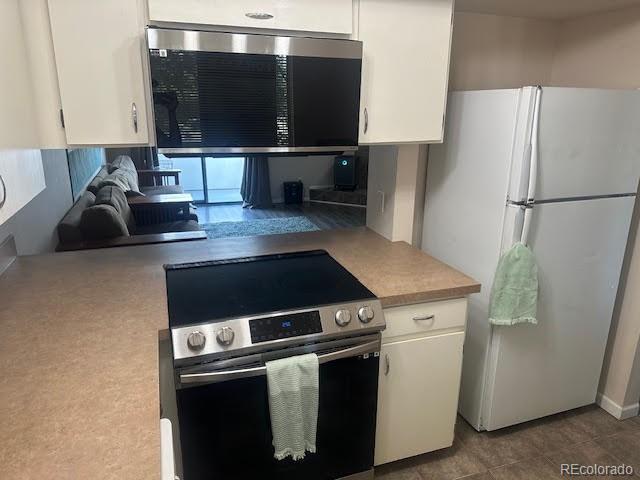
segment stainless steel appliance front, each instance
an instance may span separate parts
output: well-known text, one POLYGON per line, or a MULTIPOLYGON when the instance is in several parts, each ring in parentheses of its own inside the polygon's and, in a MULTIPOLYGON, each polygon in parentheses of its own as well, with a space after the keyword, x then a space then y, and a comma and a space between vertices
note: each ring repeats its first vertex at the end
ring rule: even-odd
POLYGON ((159 153, 170 154, 300 153, 342 152, 357 150, 358 140, 362 42, 346 40, 149 28, 147 34, 156 141, 159 153))
POLYGON ((362 59, 362 42, 349 40, 278 36, 185 30, 148 28, 148 48, 163 50, 198 51, 224 53, 271 55, 281 56, 292 56, 362 59))
POLYGON ((231 355, 244 355, 259 351, 276 348, 285 348, 296 344, 312 342, 316 340, 365 334, 379 331, 385 328, 385 323, 381 303, 376 299, 368 299, 364 301, 332 305, 314 308, 293 310, 236 318, 223 321, 210 322, 171 329, 174 357, 177 364, 184 360, 203 356, 202 360, 213 359, 231 355), (250 328, 250 321, 256 319, 278 318, 293 314, 318 311, 323 331, 317 333, 276 339, 257 343, 252 342, 250 328), (226 328, 230 328, 234 335, 232 341, 227 346, 217 340, 217 333, 226 328), (200 348, 194 348, 189 345, 189 337, 195 332, 202 334, 205 340, 200 348), (366 323, 359 319, 359 310, 365 307, 371 308, 374 316, 366 323), (336 314, 348 310, 350 319, 348 323, 340 326, 336 321, 336 314))

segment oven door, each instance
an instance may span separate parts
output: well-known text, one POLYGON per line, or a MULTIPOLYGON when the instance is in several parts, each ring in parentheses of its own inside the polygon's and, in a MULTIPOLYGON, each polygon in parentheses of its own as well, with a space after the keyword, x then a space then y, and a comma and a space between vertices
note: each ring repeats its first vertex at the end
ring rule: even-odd
POLYGON ((319 360, 319 405, 316 443, 317 451, 296 462, 288 458, 280 462, 274 458, 266 378, 263 365, 255 364, 246 367, 214 368, 208 374, 201 366, 196 373, 178 372, 178 380, 183 388, 178 388, 176 394, 182 464, 182 480, 227 479, 329 480, 372 471, 373 465, 377 396, 380 334, 354 339, 328 342, 321 347, 307 346, 291 350, 290 355, 316 350, 319 360))
POLYGON ((357 149, 362 43, 352 41, 157 29, 148 29, 148 40, 157 145, 160 153, 245 153, 342 151, 357 149))

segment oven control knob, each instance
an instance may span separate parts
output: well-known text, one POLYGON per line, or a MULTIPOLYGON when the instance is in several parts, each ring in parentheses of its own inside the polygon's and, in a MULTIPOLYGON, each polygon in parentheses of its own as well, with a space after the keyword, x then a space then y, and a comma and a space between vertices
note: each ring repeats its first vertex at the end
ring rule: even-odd
POLYGON ((349 324, 351 320, 351 314, 349 310, 343 309, 342 310, 338 310, 335 315, 335 320, 336 324, 342 327, 343 327, 349 324))
POLYGON ((223 346, 229 346, 233 342, 235 335, 234 330, 230 327, 226 326, 219 329, 216 333, 216 338, 218 343, 223 346))
POLYGON ((368 323, 373 319, 375 314, 374 313, 373 309, 369 306, 362 306, 358 311, 358 316, 361 322, 364 323, 368 323))
POLYGON ((201 332, 196 330, 190 333, 187 339, 187 343, 189 348, 196 351, 201 350, 204 348, 206 341, 206 336, 201 332))

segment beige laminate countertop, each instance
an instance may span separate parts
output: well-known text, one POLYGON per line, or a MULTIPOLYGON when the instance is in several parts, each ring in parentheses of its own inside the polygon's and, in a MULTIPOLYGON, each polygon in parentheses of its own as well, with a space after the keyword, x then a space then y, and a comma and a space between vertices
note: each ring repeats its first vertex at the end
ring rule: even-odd
POLYGON ((157 346, 158 330, 168 327, 163 264, 310 249, 325 249, 389 306, 467 295, 479 291, 480 287, 476 281, 402 242, 393 243, 365 228, 357 229, 179 243, 73 252, 19 258, 0 278, 0 466, 3 479, 158 479, 160 470, 157 346))

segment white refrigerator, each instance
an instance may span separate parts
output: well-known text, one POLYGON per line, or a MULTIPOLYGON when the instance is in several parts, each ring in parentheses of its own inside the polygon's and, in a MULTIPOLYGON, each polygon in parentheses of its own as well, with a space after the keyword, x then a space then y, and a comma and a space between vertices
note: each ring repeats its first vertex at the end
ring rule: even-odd
POLYGON ((459 410, 463 417, 478 430, 493 430, 593 403, 596 396, 640 174, 640 91, 529 87, 518 89, 452 92, 449 97, 444 144, 430 146, 422 249, 482 282, 482 292, 470 297, 459 410), (489 296, 499 256, 524 236, 536 256, 539 270, 538 325, 491 326, 488 321, 489 296))

